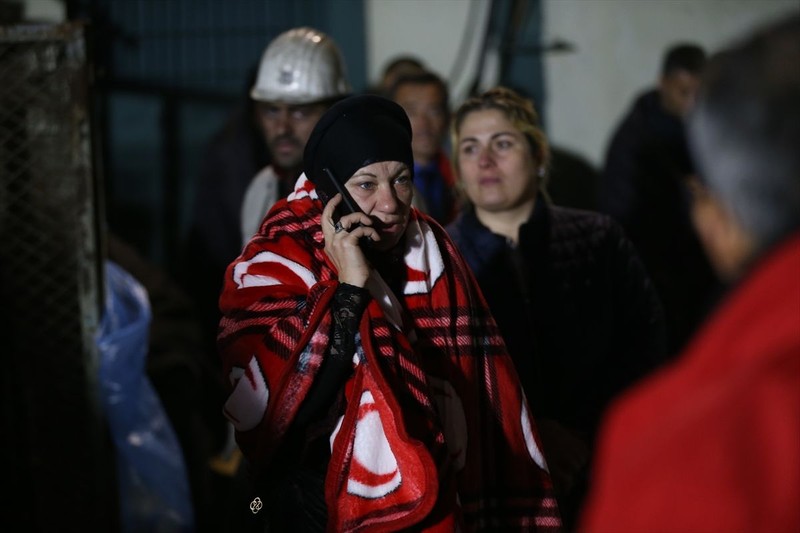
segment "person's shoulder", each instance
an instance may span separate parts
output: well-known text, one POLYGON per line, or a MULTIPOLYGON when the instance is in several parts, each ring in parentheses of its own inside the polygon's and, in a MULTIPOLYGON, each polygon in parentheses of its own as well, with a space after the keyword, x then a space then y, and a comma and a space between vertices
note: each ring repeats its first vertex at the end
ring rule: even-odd
POLYGON ((639 93, 635 98, 633 102, 632 109, 645 109, 657 106, 660 100, 659 91, 657 88, 651 87, 639 93))
POLYGON ((581 250, 583 254, 591 252, 595 257, 600 253, 612 257, 621 251, 632 249, 629 240, 620 224, 612 217, 604 213, 581 209, 551 205, 549 209, 550 213, 550 240, 553 246, 568 247, 574 250, 581 250))
POLYGON ((637 152, 649 128, 650 103, 654 94, 655 90, 648 90, 637 95, 617 123, 613 130, 606 150, 604 167, 607 173, 610 166, 620 164, 637 152))
POLYGON ((460 235, 463 230, 462 229, 464 225, 464 212, 461 212, 450 222, 444 226, 446 232, 452 237, 455 235, 460 235))
POLYGON ((314 241, 322 239, 320 230, 318 214, 320 209, 315 209, 310 201, 296 202, 289 201, 285 198, 281 198, 271 206, 249 242, 257 241, 262 243, 279 241, 285 243, 291 241, 308 244, 310 235, 314 241))
POLYGON ((444 226, 444 229, 455 242, 460 245, 467 242, 471 242, 477 234, 481 233, 485 227, 479 222, 472 209, 464 209, 456 215, 453 221, 444 226))
POLYGON ((660 110, 660 95, 658 89, 654 88, 649 88, 635 95, 629 108, 627 117, 630 119, 636 119, 640 120, 656 111, 660 110))
POLYGON ((274 196, 277 194, 278 178, 271 165, 267 165, 259 170, 252 178, 246 188, 243 198, 242 209, 259 209, 263 208, 264 196, 274 196))
POLYGON ((277 182, 278 178, 277 174, 271 164, 268 164, 256 172, 251 181, 249 188, 261 186, 268 182, 277 182))
POLYGON ((284 197, 279 199, 272 207, 269 212, 268 219, 274 223, 286 226, 288 231, 299 230, 305 232, 312 226, 319 226, 319 217, 323 207, 309 198, 296 199, 292 199, 284 197))
POLYGON ((634 97, 631 103, 618 124, 616 131, 616 137, 621 137, 630 141, 635 141, 637 138, 636 133, 647 126, 649 122, 649 118, 659 106, 659 97, 657 89, 651 88, 639 93, 634 97))

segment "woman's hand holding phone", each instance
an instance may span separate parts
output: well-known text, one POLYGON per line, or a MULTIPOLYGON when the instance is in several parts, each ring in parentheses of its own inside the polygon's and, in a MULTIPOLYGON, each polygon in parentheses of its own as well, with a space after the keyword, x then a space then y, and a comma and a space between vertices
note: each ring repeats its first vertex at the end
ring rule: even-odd
POLYGON ((370 274, 370 267, 360 243, 362 239, 379 240, 378 232, 373 228, 371 219, 360 210, 338 217, 337 209, 343 201, 341 193, 337 193, 326 204, 322 213, 321 224, 325 241, 325 251, 339 272, 339 281, 360 287, 364 287, 370 274))

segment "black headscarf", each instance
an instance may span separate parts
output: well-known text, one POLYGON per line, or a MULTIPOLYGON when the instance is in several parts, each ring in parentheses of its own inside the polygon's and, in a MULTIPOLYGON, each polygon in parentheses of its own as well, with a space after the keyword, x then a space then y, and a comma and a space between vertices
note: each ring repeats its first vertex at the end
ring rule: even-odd
POLYGON ((330 107, 318 122, 311 134, 304 151, 304 168, 306 176, 318 187, 324 188, 324 169, 328 168, 339 183, 344 184, 358 169, 376 162, 393 161, 404 162, 413 175, 413 157, 411 147, 412 130, 408 117, 402 107, 390 100, 376 95, 358 95, 343 99, 330 107))

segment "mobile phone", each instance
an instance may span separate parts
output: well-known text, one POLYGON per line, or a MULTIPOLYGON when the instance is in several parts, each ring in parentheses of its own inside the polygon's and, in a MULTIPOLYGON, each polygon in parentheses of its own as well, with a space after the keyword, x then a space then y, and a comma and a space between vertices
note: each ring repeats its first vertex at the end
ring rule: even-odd
MULTIPOLYGON (((321 177, 322 179, 315 183, 315 187, 323 203, 326 204, 334 196, 339 192, 342 196, 342 200, 335 210, 333 216, 334 222, 338 221, 343 215, 362 211, 358 205, 349 193, 344 185, 340 182, 329 168, 325 167, 321 177)), ((368 247, 372 242, 368 237, 362 237, 359 242, 362 247, 368 247)), ((353 230, 362 224, 356 223, 348 229, 353 230)))
POLYGON ((340 193, 342 196, 342 200, 335 210, 335 222, 343 215, 361 211, 357 204, 345 187, 336 177, 328 167, 323 168, 323 178, 320 182, 315 184, 318 193, 325 205, 335 194, 340 193))

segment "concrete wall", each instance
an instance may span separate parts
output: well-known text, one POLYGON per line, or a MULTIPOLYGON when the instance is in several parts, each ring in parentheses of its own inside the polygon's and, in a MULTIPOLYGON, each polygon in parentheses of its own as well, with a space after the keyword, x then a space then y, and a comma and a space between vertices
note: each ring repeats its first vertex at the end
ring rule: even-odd
POLYGON ((602 164, 607 142, 614 128, 635 97, 643 88, 653 85, 657 79, 664 49, 676 41, 691 40, 713 52, 764 22, 800 9, 800 3, 795 0, 544 0, 544 39, 561 38, 576 44, 576 52, 549 56, 545 62, 545 115, 548 126, 548 134, 553 143, 581 154, 596 165, 602 164))
MULTIPOLYGON (((543 0, 543 41, 564 40, 575 45, 575 52, 549 54, 544 62, 545 96, 541 111, 552 143, 581 155, 597 166, 601 165, 609 136, 636 94, 655 82, 664 49, 678 40, 693 40, 713 52, 758 25, 800 9, 799 0, 543 0)), ((450 82, 453 103, 457 105, 466 95, 468 85, 474 78, 491 0, 363 0, 365 8, 367 77, 370 82, 376 82, 385 63, 397 54, 415 54, 450 82)), ((39 20, 63 20, 63 2, 56 0, 19 0, 24 4, 27 17, 39 20)))
POLYGON ((433 70, 449 81, 452 101, 459 102, 463 99, 473 78, 490 5, 489 0, 364 0, 365 10, 367 53, 367 74, 370 81, 376 84, 386 63, 395 56, 408 54, 418 56, 433 70))
MULTIPOLYGON (((760 24, 800 8, 798 0, 543 0, 543 41, 565 40, 575 45, 575 52, 547 55, 544 63, 545 99, 542 111, 550 138, 555 144, 581 155, 596 166, 601 165, 608 137, 636 94, 656 81, 664 48, 679 40, 692 40, 713 51, 760 24)), ((449 80, 456 105, 465 94, 466 85, 473 77, 484 21, 482 16, 489 6, 487 0, 365 0, 367 32, 367 71, 369 80, 376 81, 386 61, 398 53, 412 53, 424 58, 432 68, 449 80), (479 20, 481 24, 469 26, 470 20, 479 20)))

